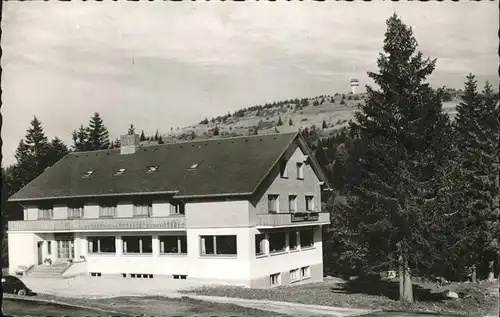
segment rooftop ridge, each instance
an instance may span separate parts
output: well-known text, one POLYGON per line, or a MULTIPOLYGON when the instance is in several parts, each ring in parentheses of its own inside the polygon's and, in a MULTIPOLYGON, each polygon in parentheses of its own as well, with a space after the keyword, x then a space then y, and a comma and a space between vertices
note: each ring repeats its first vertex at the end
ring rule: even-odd
MULTIPOLYGON (((212 138, 206 139, 188 140, 186 141, 169 143, 148 145, 147 148, 168 146, 189 144, 209 142, 224 141, 233 140, 254 138, 265 137, 279 136, 290 135, 296 135, 300 132, 296 131, 297 132, 274 133, 270 133, 257 135, 237 136, 232 137, 212 138)), ((119 148, 115 148, 111 149, 107 149, 88 151, 71 152, 67 155, 73 154, 71 155, 79 155, 98 154, 98 152, 108 153, 112 151, 119 151, 119 148)), ((144 146, 139 148, 145 148, 144 146)))

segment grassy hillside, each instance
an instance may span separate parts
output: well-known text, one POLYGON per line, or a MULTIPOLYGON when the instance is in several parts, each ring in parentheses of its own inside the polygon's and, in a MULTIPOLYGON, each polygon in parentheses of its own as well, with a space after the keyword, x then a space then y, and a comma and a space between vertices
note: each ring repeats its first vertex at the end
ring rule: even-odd
MULTIPOLYGON (((291 132, 314 126, 323 129, 325 135, 346 125, 360 105, 364 104, 365 94, 350 95, 346 94, 336 94, 334 95, 324 95, 311 98, 293 99, 259 105, 239 110, 233 113, 213 118, 207 118, 199 123, 194 125, 162 133, 164 142, 172 142, 183 140, 203 139, 217 137, 238 136, 256 134, 266 134, 280 132, 291 132)), ((453 116, 458 92, 451 91, 450 97, 443 104, 444 111, 453 116)))

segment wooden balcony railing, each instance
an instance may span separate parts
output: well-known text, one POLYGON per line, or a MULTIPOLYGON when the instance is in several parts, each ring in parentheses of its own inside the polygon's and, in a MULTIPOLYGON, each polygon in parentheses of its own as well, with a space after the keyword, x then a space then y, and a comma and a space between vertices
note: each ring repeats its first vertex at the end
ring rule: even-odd
POLYGON ((307 225, 330 224, 330 216, 328 212, 324 212, 316 213, 312 212, 310 213, 284 213, 266 214, 262 214, 258 215, 259 218, 258 227, 273 227, 277 226, 298 225, 307 225))
POLYGON ((185 229, 185 216, 171 216, 169 217, 133 218, 117 218, 83 219, 55 220, 32 220, 8 221, 8 231, 14 231, 50 232, 66 231, 113 230, 155 229, 185 229))

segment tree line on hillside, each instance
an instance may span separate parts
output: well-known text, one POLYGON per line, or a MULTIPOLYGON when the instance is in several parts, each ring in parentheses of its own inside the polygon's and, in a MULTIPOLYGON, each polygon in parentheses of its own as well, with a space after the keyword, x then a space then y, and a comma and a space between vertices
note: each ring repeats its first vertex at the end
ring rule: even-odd
MULTIPOLYGON (((364 103, 348 126, 329 136, 324 137, 322 129, 313 127, 300 130, 303 137, 326 172, 334 191, 323 196, 323 209, 331 213, 331 224, 324 232, 324 266, 327 273, 356 274, 394 270, 399 272, 400 300, 414 302, 413 289, 414 278, 440 276, 453 280, 492 278, 499 269, 494 264, 499 252, 500 225, 498 199, 499 188, 498 131, 498 93, 494 93, 488 83, 480 90, 472 73, 466 78, 454 122, 442 110, 442 101, 448 98, 446 89, 432 89, 426 80, 435 69, 436 61, 425 57, 417 50, 418 46, 411 28, 405 25, 396 14, 388 19, 382 52, 377 61, 378 71, 368 73, 379 89, 368 87, 364 103)), ((107 149, 119 145, 109 140, 109 134, 99 114, 95 113, 87 127, 82 126, 73 132, 73 145, 70 150, 58 137, 48 142, 39 120, 35 117, 16 151, 16 164, 2 169, 2 214, 4 222, 7 213, 20 216, 22 212, 18 206, 7 204, 6 199, 69 152, 107 149)), ((7 259, 5 236, 3 236, 3 258, 7 259)), ((135 128, 131 124, 127 134, 135 134, 135 128)), ((302 105, 303 101, 296 99, 282 103, 295 102, 302 105)), ((141 131, 140 139, 144 141, 148 139, 141 131)), ((158 132, 151 139, 160 140, 158 132)), ((218 126, 213 134, 219 134, 218 126)))

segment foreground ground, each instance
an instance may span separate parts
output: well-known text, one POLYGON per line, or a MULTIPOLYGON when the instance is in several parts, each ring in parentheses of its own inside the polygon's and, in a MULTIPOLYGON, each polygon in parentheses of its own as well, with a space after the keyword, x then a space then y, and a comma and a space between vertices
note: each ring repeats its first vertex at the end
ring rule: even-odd
MULTIPOLYGON (((412 304, 407 304, 397 301, 398 291, 398 282, 380 281, 354 281, 346 282, 336 279, 331 279, 321 283, 263 290, 224 286, 210 287, 202 287, 181 292, 201 295, 220 296, 253 299, 260 299, 341 307, 353 307, 363 309, 378 309, 413 312, 433 312, 440 313, 446 316, 446 314, 472 316, 498 316, 498 282, 492 284, 488 283, 477 284, 463 283, 455 283, 437 290, 434 284, 424 283, 415 285, 414 290, 416 302, 412 304), (445 290, 446 288, 461 294, 467 294, 466 298, 454 299, 444 299, 435 292, 445 290)), ((375 314, 372 316, 387 316, 383 314, 379 315, 375 314)))

